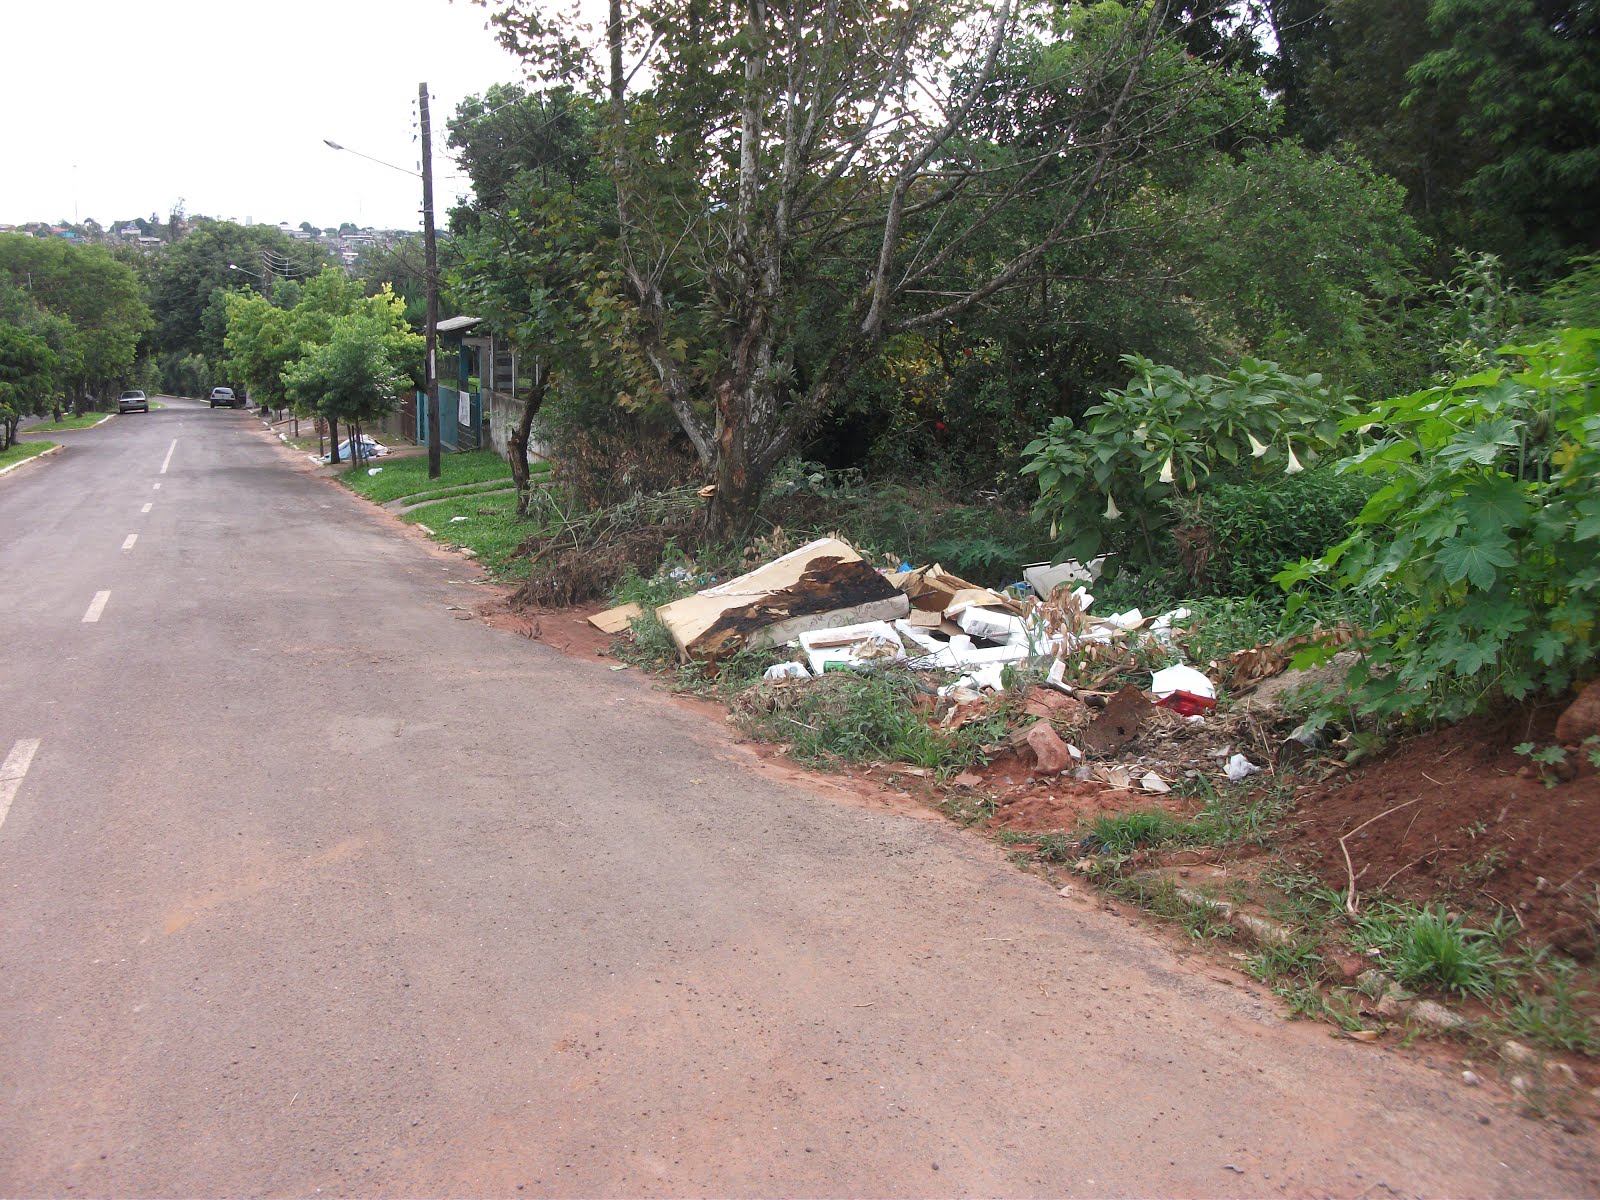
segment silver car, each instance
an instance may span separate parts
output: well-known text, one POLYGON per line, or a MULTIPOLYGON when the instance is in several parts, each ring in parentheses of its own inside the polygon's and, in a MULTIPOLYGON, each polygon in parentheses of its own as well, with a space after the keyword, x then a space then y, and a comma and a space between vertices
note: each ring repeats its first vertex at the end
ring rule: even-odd
POLYGON ((235 396, 233 390, 227 387, 217 387, 212 389, 209 399, 210 407, 226 406, 231 408, 235 406, 235 396))
POLYGON ((149 403, 145 393, 139 390, 129 390, 123 392, 118 399, 118 413, 125 413, 136 410, 148 413, 149 409, 149 403))

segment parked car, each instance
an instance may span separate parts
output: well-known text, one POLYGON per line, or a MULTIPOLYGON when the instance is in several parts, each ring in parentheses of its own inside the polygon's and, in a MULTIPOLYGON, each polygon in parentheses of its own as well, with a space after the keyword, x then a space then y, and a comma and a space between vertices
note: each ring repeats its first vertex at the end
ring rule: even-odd
POLYGON ((140 390, 126 390, 118 398, 118 413, 125 413, 136 410, 148 413, 149 409, 149 401, 144 392, 140 390))
POLYGON ((235 395, 232 389, 228 387, 214 387, 211 392, 209 399, 210 407, 214 408, 219 406, 234 407, 236 402, 235 395))

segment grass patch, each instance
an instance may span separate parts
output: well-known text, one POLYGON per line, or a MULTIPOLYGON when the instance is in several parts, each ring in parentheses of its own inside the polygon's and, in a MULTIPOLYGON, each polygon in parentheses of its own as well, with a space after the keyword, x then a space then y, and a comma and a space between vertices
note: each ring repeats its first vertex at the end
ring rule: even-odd
POLYGON ((426 455, 387 459, 371 464, 381 468, 377 475, 368 475, 370 466, 364 465, 347 470, 339 476, 341 483, 377 504, 427 493, 437 493, 442 489, 457 485, 510 480, 510 465, 491 449, 460 454, 444 455, 441 461, 441 477, 436 480, 428 479, 428 460, 426 455))
POLYGON ((53 448, 57 443, 45 442, 18 442, 0 452, 0 469, 39 455, 53 448))
POLYGON ((440 502, 404 516, 408 522, 426 525, 438 541, 471 549, 487 570, 496 577, 511 578, 526 574, 529 560, 515 554, 523 542, 538 531, 536 523, 515 515, 515 494, 507 493, 490 496, 467 496, 440 502))
POLYGON ((52 421, 38 424, 20 432, 26 434, 55 432, 84 429, 97 425, 110 414, 104 413, 91 413, 78 416, 68 416, 59 421, 52 421))
POLYGON ((421 504, 443 499, 488 493, 505 490, 511 486, 509 478, 470 485, 463 485, 457 488, 448 488, 402 497, 407 504, 421 504))
POLYGON ((1429 988, 1465 997, 1488 999, 1509 984, 1509 960, 1497 932, 1467 928, 1462 917, 1450 917, 1441 906, 1417 909, 1407 905, 1378 904, 1359 917, 1352 938, 1361 949, 1378 949, 1385 969, 1404 987, 1423 989, 1429 988))
POLYGON ((1138 906, 1158 919, 1181 925, 1193 938, 1205 940, 1234 937, 1234 931, 1213 906, 1182 894, 1172 879, 1135 876, 1114 877, 1108 885, 1108 890, 1115 896, 1138 906))
POLYGON ((1540 962, 1537 967, 1537 980, 1542 994, 1524 993, 1504 1010, 1502 1024, 1507 1031, 1550 1048, 1593 1056, 1600 1054, 1600 1038, 1593 1019, 1579 1007, 1592 994, 1578 986, 1576 965, 1567 960, 1549 959, 1540 962))
POLYGON ((1151 809, 1101 815, 1093 821, 1083 844, 1087 852, 1102 852, 1117 857, 1126 857, 1138 849, 1191 840, 1192 830, 1189 824, 1160 809, 1151 809))
POLYGON ((999 716, 949 731, 930 725, 924 705, 918 702, 920 684, 912 672, 888 669, 880 673, 833 672, 821 678, 780 687, 763 685, 744 694, 734 712, 741 729, 762 740, 788 743, 795 759, 821 767, 841 762, 899 762, 952 774, 984 760, 982 746, 995 740, 1005 728, 999 716))

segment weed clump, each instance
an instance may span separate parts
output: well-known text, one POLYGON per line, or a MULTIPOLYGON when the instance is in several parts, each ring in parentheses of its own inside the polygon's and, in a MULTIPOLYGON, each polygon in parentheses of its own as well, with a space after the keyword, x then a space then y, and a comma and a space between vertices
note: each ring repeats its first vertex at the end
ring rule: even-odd
POLYGON ((787 681, 760 682, 743 692, 734 702, 733 715, 741 730, 765 741, 788 743, 795 759, 821 765, 839 762, 899 762, 942 771, 960 770, 983 760, 982 746, 1003 732, 1003 718, 997 717, 950 731, 933 725, 927 720, 932 701, 911 671, 890 670, 879 673, 836 672, 794 685, 787 681))

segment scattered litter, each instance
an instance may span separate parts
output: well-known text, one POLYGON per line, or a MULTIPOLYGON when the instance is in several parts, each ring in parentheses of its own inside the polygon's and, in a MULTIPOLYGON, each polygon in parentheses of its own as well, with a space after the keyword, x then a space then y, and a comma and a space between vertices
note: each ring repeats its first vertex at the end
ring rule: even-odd
POLYGON ((796 662, 786 662, 773 665, 767 668, 763 675, 765 680, 774 680, 786 678, 810 678, 811 674, 803 663, 796 662))
POLYGON ((614 671, 624 671, 629 669, 629 664, 617 664, 609 667, 609 670, 614 671))
POLYGON ((450 518, 451 523, 465 522, 470 518, 463 515, 459 515, 450 518))
POLYGON ((858 624, 800 632, 799 643, 805 653, 812 673, 820 675, 829 670, 852 669, 870 663, 900 662, 905 660, 906 653, 893 625, 883 621, 872 621, 858 624))
POLYGON ((1224 769, 1227 777, 1231 782, 1239 782, 1253 774, 1260 772, 1262 768, 1250 762, 1243 754, 1236 753, 1228 760, 1224 769))
POLYGON ((1070 583, 1093 583, 1100 579, 1107 556, 1102 555, 1085 564, 1072 559, 1058 564, 1034 563, 1023 568, 1023 578, 1041 600, 1048 600, 1057 587, 1070 583))
POLYGON ((375 467, 367 469, 367 474, 370 476, 374 476, 382 472, 384 468, 380 467, 375 467))
POLYGON ((644 614, 641 606, 636 603, 629 603, 594 614, 588 618, 588 623, 603 633, 617 634, 629 629, 634 621, 644 614))
POLYGON ((1153 673, 1151 690, 1158 704, 1171 709, 1186 717, 1202 714, 1216 707, 1216 692, 1214 684, 1202 673, 1184 664, 1178 664, 1153 673))
POLYGON ((1146 773, 1139 781, 1142 788, 1148 792, 1159 794, 1170 793, 1171 787, 1156 773, 1152 771, 1146 773))
POLYGON ((1214 700, 1216 695, 1215 686, 1202 672, 1183 664, 1179 664, 1152 673, 1151 691, 1158 701, 1163 699, 1178 691, 1185 691, 1197 696, 1214 700))

